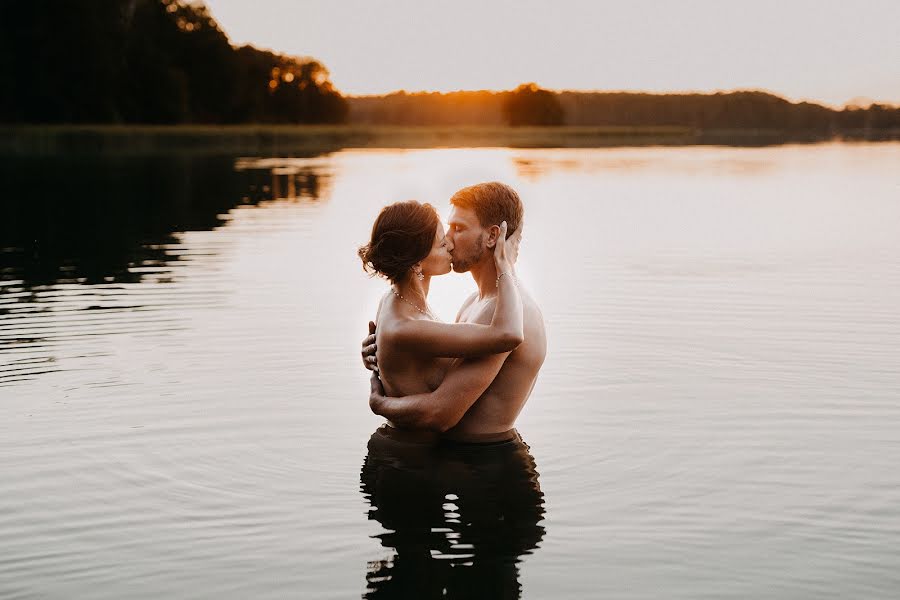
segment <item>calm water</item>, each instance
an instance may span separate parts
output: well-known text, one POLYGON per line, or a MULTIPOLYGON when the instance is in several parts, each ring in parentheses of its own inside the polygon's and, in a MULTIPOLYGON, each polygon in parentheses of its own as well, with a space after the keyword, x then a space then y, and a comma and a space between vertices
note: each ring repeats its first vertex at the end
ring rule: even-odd
MULTIPOLYGON (((4 182, 0 218, 0 598, 430 597, 446 589, 459 596, 547 598, 896 598, 900 581, 900 144, 741 148, 710 147, 571 150, 348 151, 302 158, 19 159, 0 166, 4 182), (527 204, 520 274, 543 306, 550 334, 548 360, 518 426, 525 442, 474 451, 467 447, 424 448, 385 441, 367 407, 368 382, 356 353, 384 283, 364 277, 354 253, 383 204, 410 197, 432 202, 447 216, 447 199, 458 187, 490 178, 513 183, 527 204)), ((447 320, 473 286, 468 276, 452 274, 433 282, 432 303, 447 320)))

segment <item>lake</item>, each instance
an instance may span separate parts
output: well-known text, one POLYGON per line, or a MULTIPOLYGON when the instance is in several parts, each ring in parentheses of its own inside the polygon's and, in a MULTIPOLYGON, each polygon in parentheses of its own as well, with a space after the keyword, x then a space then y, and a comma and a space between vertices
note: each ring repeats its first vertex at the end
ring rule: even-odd
MULTIPOLYGON (((678 148, 349 150, 295 157, 188 156, 7 158, 0 168, 5 184, 0 213, 0 598, 270 598, 432 597, 617 598, 895 598, 900 583, 900 144, 828 144, 749 148, 698 146, 678 148), (502 180, 517 188, 527 208, 518 274, 543 308, 549 334, 548 360, 517 425, 523 442, 497 447, 400 448, 384 442, 367 404, 369 384, 357 353, 386 283, 365 276, 355 252, 384 204, 410 198, 433 203, 446 219, 454 190, 484 180, 502 180)), ((447 321, 475 286, 468 275, 452 274, 432 281, 431 305, 447 321)))

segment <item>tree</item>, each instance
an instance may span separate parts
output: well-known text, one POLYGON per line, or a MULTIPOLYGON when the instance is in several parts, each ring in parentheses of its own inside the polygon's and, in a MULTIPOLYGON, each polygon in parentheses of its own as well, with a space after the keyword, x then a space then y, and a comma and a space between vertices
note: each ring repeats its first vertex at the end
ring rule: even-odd
POLYGON ((529 125, 550 126, 563 124, 564 118, 564 112, 556 94, 540 88, 534 83, 527 83, 519 86, 505 97, 503 101, 503 111, 508 124, 514 126, 529 125))
POLYGON ((347 111, 346 102, 330 82, 327 69, 315 59, 283 56, 249 47, 235 49, 202 2, 183 0, 93 0, 84 3, 67 0, 0 1, 0 123, 227 123, 255 121, 303 123, 344 121, 347 111))
POLYGON ((237 95, 236 119, 245 122, 332 123, 344 122, 348 111, 347 102, 331 84, 328 71, 321 63, 313 59, 286 56, 246 46, 237 49, 237 68, 236 79, 241 82, 237 95))

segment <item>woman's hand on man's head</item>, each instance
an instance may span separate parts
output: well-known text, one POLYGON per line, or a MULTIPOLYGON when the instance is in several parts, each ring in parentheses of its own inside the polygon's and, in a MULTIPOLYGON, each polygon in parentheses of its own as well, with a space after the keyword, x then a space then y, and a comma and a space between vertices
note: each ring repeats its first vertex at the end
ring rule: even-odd
POLYGON ((506 238, 508 227, 507 221, 503 221, 499 226, 500 230, 497 240, 494 247, 494 253, 495 265, 499 272, 511 272, 517 260, 523 229, 521 222, 518 228, 508 239, 506 238))

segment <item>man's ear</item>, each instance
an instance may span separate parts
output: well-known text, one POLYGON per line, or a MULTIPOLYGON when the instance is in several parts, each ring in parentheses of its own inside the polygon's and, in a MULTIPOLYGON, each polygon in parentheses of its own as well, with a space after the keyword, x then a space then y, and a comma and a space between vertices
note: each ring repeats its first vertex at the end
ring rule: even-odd
POLYGON ((498 239, 500 233, 500 229, 499 225, 493 225, 488 228, 488 236, 486 244, 487 248, 494 248, 498 239))

